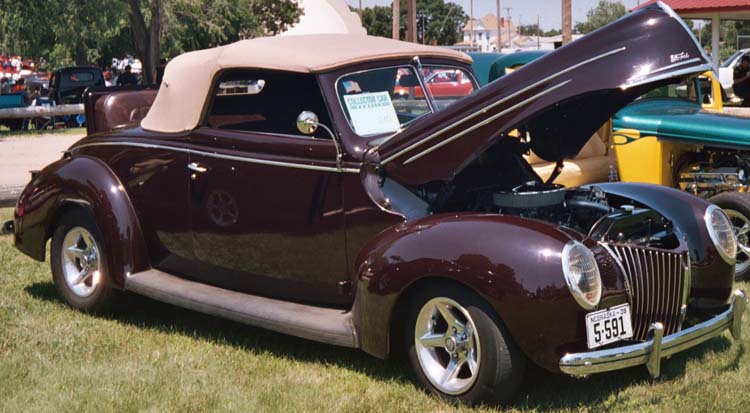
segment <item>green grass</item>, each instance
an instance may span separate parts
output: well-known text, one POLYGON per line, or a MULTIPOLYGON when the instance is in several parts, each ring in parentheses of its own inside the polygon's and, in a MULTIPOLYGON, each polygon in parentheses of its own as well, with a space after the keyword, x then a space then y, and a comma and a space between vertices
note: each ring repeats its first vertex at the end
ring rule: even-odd
MULTIPOLYGON (((210 317, 138 297, 128 297, 128 307, 111 316, 86 315, 70 309, 59 300, 51 280, 48 263, 38 263, 16 252, 10 236, 0 236, 0 411, 209 411, 343 411, 380 412, 471 411, 434 399, 418 389, 405 362, 377 360, 361 352, 306 341, 210 317)), ((736 344, 726 334, 663 362, 663 377, 652 382, 643 367, 578 379, 531 370, 518 402, 504 411, 519 412, 663 412, 750 411, 750 358, 746 339, 736 344)), ((11 209, 0 209, 0 222, 11 218, 11 209)), ((745 317, 744 330, 750 333, 750 317, 745 317)))

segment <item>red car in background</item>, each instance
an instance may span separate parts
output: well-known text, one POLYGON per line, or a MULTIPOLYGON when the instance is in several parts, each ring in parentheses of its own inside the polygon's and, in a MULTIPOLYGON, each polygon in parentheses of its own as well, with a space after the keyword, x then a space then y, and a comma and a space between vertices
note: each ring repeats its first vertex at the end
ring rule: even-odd
MULTIPOLYGON (((423 76, 431 94, 435 99, 460 97, 469 95, 474 89, 472 81, 470 77, 465 75, 463 71, 459 69, 443 69, 437 70, 423 69, 423 76)), ((424 93, 421 86, 415 86, 411 87, 399 84, 400 76, 398 77, 394 91, 394 98, 406 97, 411 96, 415 98, 424 98, 424 93)))

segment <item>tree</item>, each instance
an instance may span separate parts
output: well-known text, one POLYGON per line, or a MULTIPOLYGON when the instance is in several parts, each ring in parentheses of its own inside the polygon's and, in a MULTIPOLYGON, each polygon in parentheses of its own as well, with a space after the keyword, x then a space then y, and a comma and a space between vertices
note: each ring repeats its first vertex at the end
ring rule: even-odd
POLYGON ((519 27, 519 31, 520 35, 527 36, 533 36, 540 35, 543 33, 537 24, 531 24, 527 25, 523 25, 519 27))
POLYGON ((122 0, 127 3, 133 44, 137 57, 143 62, 145 80, 150 81, 161 56, 162 36, 170 39, 169 51, 171 55, 190 50, 209 47, 263 34, 276 34, 298 20, 301 13, 296 4, 290 0, 122 0))
POLYGON ((374 36, 387 37, 391 37, 392 33, 392 6, 375 6, 371 8, 363 8, 361 17, 363 26, 366 28, 368 34, 374 36))
MULTIPOLYGON (((464 26, 468 21, 468 17, 462 8, 457 4, 440 0, 416 0, 416 26, 418 42, 427 44, 450 45, 457 43, 462 39, 462 31, 464 26)), ((362 12, 362 22, 369 35, 391 37, 392 29, 392 6, 377 6, 370 8, 364 8, 362 12)), ((407 0, 402 0, 400 4, 400 38, 404 39, 407 27, 407 0)))
POLYGON ((301 13, 294 0, 0 0, 0 53, 16 54, 47 62, 51 68, 96 63, 103 66, 110 58, 133 54, 143 62, 145 81, 151 81, 153 70, 161 58, 192 50, 216 46, 245 38, 278 33, 297 20, 301 13))
POLYGON ((604 26, 607 24, 612 22, 627 14, 627 9, 619 2, 604 0, 600 0, 598 4, 587 12, 586 19, 586 22, 576 23, 575 28, 578 33, 586 34, 604 26))
MULTIPOLYGON (((746 36, 750 35, 750 22, 746 21, 722 21, 719 28, 720 36, 720 59, 725 60, 737 51, 738 45, 738 36, 742 35, 746 36)), ((700 40, 704 50, 711 51, 712 43, 712 25, 709 21, 706 25, 705 23, 700 30, 696 30, 696 35, 700 40)))
POLYGON ((115 0, 5 0, 0 6, 0 20, 2 24, 0 31, 0 46, 6 52, 47 60, 57 66, 76 64, 88 64, 102 58, 101 51, 121 30, 124 24, 124 9, 115 0))

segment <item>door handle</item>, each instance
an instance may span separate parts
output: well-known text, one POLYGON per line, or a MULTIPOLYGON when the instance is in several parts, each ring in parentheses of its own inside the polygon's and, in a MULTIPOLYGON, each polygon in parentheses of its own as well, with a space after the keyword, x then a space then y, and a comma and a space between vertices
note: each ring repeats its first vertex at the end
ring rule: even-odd
POLYGON ((188 169, 192 171, 202 173, 207 172, 208 168, 199 164, 195 162, 194 162, 187 164, 188 169))

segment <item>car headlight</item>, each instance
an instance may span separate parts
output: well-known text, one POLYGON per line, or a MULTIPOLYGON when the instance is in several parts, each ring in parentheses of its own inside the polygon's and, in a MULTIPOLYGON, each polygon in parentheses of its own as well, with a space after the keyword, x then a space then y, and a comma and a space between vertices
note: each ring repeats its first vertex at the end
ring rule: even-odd
POLYGON ((724 212, 717 205, 710 205, 705 212, 704 218, 709 235, 719 253, 726 262, 730 264, 735 264, 738 246, 736 235, 732 224, 724 212))
POLYGON ((590 310, 596 308, 600 301, 602 290, 602 284, 599 269, 592 251, 581 243, 577 241, 570 241, 564 246, 562 254, 562 265, 567 285, 576 301, 585 309, 590 310))

